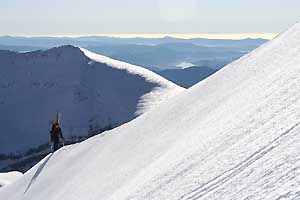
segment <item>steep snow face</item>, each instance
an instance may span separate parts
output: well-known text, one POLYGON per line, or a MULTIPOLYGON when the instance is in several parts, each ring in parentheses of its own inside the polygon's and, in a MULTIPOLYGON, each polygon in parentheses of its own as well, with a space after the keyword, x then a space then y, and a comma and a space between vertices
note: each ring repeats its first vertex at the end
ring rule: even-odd
POLYGON ((0 154, 24 150, 29 147, 33 147, 47 142, 50 125, 56 111, 63 112, 61 121, 63 132, 67 138, 86 135, 109 127, 113 127, 129 121, 182 91, 183 89, 161 77, 143 68, 116 61, 109 58, 100 56, 73 46, 63 46, 45 51, 39 51, 24 53, 18 53, 6 51, 0 51, 0 65, 1 69, 0 78, 0 123, 1 127, 0 144, 0 154))
POLYGON ((300 178, 300 125, 300 25, 299 23, 272 41, 239 60, 227 66, 212 76, 183 93, 129 123, 79 144, 65 147, 57 152, 48 156, 24 175, 21 179, 0 191, 0 199, 21 200, 35 200, 44 199, 48 200, 63 199, 67 200, 80 199, 94 200, 99 199, 261 199, 299 199, 300 188, 299 184, 300 178))
POLYGON ((15 172, 1 173, 0 174, 0 191, 2 186, 3 188, 4 186, 12 183, 19 179, 23 174, 19 172, 13 171, 15 172))

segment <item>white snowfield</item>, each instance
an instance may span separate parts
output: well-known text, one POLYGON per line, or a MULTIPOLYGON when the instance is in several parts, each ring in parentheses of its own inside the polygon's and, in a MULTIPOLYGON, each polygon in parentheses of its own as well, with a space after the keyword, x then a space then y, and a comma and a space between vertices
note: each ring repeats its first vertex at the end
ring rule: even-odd
POLYGON ((13 171, 14 172, 0 173, 0 189, 6 185, 10 184, 14 182, 20 178, 23 174, 21 172, 13 171))
POLYGON ((230 65, 183 93, 132 121, 102 135, 96 136, 79 144, 65 147, 53 154, 49 155, 16 182, 4 188, 0 193, 0 199, 19 200, 89 200, 162 199, 180 200, 195 199, 271 199, 300 199, 300 61, 300 23, 290 29, 265 45, 230 65))
POLYGON ((25 150, 48 142, 50 126, 56 111, 62 112, 62 130, 66 138, 77 136, 85 136, 90 132, 120 125, 127 122, 153 108, 162 102, 185 90, 184 89, 154 73, 141 67, 118 61, 92 53, 84 49, 72 46, 63 46, 45 51, 38 51, 23 53, 0 51, 0 66, 1 70, 0 77, 0 123, 3 132, 0 136, 0 154, 25 150))

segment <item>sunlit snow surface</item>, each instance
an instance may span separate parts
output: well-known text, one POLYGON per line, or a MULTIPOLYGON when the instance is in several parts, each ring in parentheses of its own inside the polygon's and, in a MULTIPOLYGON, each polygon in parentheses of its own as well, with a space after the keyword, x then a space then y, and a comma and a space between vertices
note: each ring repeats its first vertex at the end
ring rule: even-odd
POLYGON ((19 172, 15 171, 14 172, 0 173, 0 189, 6 185, 10 184, 14 182, 20 178, 23 174, 19 172))
POLYGON ((93 199, 240 199, 300 199, 300 193, 300 92, 300 25, 297 24, 274 40, 221 70, 214 75, 185 92, 129 123, 79 144, 65 147, 54 154, 48 156, 16 182, 0 191, 0 199, 20 200, 93 199))

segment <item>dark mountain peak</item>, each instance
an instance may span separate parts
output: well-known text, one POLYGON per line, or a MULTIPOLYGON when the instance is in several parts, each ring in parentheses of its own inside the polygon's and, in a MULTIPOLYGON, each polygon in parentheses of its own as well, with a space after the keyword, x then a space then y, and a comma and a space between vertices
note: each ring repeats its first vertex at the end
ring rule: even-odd
POLYGON ((54 47, 48 50, 44 51, 45 52, 55 52, 60 53, 64 52, 77 53, 82 53, 83 55, 83 52, 81 51, 79 47, 72 45, 61 45, 63 46, 54 47))
POLYGON ((44 57, 54 57, 57 59, 62 58, 65 60, 67 59, 71 61, 71 60, 75 61, 84 60, 89 60, 82 51, 79 47, 71 45, 62 45, 64 46, 55 47, 48 50, 42 51, 29 52, 26 54, 31 55, 36 55, 44 57))

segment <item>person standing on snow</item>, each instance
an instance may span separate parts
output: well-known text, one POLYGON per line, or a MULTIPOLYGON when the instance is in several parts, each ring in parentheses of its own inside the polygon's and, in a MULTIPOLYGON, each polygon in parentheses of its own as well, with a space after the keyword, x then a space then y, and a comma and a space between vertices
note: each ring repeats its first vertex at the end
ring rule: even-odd
POLYGON ((60 137, 63 141, 63 146, 64 144, 64 137, 63 137, 61 129, 58 122, 56 122, 52 124, 52 127, 50 132, 50 136, 51 148, 53 152, 54 152, 59 149, 59 143, 60 137))

